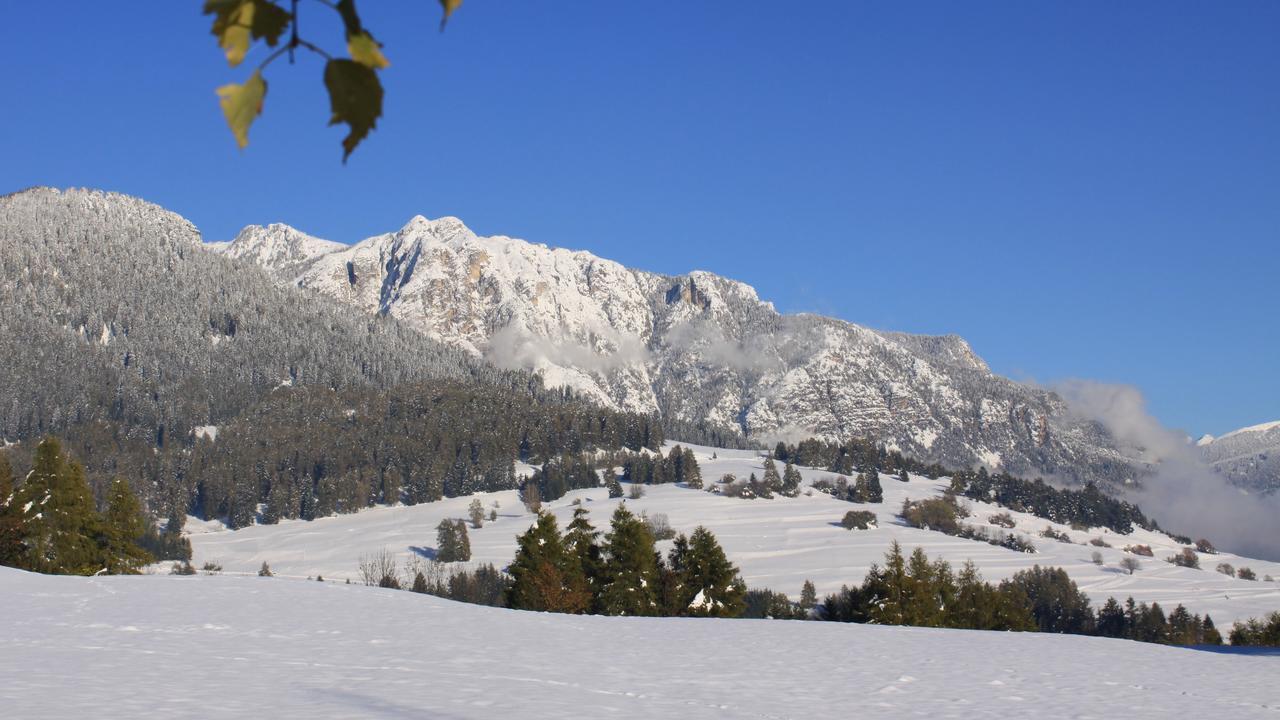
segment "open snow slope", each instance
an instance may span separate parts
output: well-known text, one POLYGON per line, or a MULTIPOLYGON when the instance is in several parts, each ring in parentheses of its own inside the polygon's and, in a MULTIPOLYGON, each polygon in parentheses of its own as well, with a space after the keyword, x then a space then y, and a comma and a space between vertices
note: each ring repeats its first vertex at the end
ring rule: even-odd
POLYGON ((267 717, 280 718, 659 718, 992 717, 1085 718, 1280 718, 1275 657, 1225 654, 1085 637, 770 621, 627 618, 551 615, 465 605, 411 593, 358 586, 256 577, 48 577, 0 568, 0 705, 11 718, 267 717))
MULTIPOLYGON (((1280 609, 1280 583, 1262 581, 1266 575, 1280 577, 1280 564, 1227 554, 1201 554, 1202 570, 1177 567, 1163 560, 1183 549, 1166 535, 1139 530, 1125 537, 1100 528, 1084 533, 1025 514, 1011 512, 1022 534, 1031 535, 1039 552, 1032 555, 903 525, 895 518, 904 498, 919 499, 940 494, 948 481, 917 478, 903 484, 890 475, 881 475, 885 499, 883 504, 851 504, 820 493, 794 498, 742 500, 673 485, 647 486, 645 498, 625 501, 634 513, 667 514, 673 529, 687 533, 699 524, 711 528, 751 588, 771 588, 796 598, 805 579, 813 580, 820 596, 861 581, 872 564, 879 563, 895 538, 908 550, 920 545, 933 557, 943 557, 957 567, 972 558, 987 580, 997 581, 1035 564, 1063 567, 1098 606, 1110 596, 1160 603, 1168 611, 1181 602, 1193 613, 1208 614, 1224 629, 1234 622, 1280 609), (836 524, 848 509, 867 509, 877 513, 880 527, 865 531, 847 531, 836 524), (1141 558, 1142 568, 1132 576, 1119 569, 1124 545, 1150 544, 1156 557, 1141 558), (1259 581, 1240 580, 1214 571, 1216 564, 1252 567, 1259 581), (1050 525, 1072 537, 1074 545, 1038 537, 1050 525), (1101 536, 1113 548, 1097 548, 1083 543, 1101 536), (1090 562, 1095 549, 1104 556, 1102 567, 1090 562)), ((438 522, 447 517, 464 517, 472 497, 480 497, 487 509, 498 501, 499 520, 469 531, 474 562, 509 563, 515 553, 516 539, 533 521, 513 491, 449 499, 411 507, 387 507, 307 522, 298 520, 228 531, 219 523, 188 522, 197 567, 207 561, 219 562, 227 572, 255 573, 265 560, 278 575, 357 579, 360 556, 386 549, 406 561, 433 553, 438 522)), ((693 446, 705 480, 718 479, 725 473, 762 475, 762 459, 754 452, 693 446)), ((563 530, 572 514, 574 499, 581 499, 598 529, 606 530, 615 505, 625 500, 611 500, 603 488, 575 491, 546 506, 556 514, 563 530)), ((1000 507, 970 502, 973 515, 964 522, 982 526, 1000 507)), ((806 484, 832 474, 824 470, 800 468, 806 484)), ((664 555, 671 543, 658 544, 664 555)))

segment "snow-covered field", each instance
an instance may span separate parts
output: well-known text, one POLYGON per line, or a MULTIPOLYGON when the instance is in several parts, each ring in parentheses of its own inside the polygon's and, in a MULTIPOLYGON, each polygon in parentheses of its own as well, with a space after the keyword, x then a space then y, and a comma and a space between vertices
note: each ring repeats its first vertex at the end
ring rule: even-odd
MULTIPOLYGON (((880 561, 894 538, 909 550, 917 545, 957 566, 972 558, 987 579, 997 581, 1035 564, 1063 567, 1098 606, 1109 596, 1161 603, 1168 611, 1181 602, 1193 613, 1209 613, 1220 627, 1280 609, 1280 583, 1262 581, 1267 574, 1280 578, 1280 563, 1241 558, 1232 554, 1201 555, 1202 570, 1179 568, 1162 560, 1182 549, 1165 535, 1139 530, 1125 537, 1104 529, 1082 532, 1054 524, 1079 544, 1100 536, 1114 548, 1069 544, 1038 537, 1049 521, 1014 512, 1018 532, 1033 536, 1038 553, 1029 554, 904 526, 895 517, 904 498, 918 499, 939 494, 947 482, 917 478, 905 483, 883 474, 884 504, 854 505, 820 493, 794 498, 742 500, 671 485, 647 487, 643 499, 625 501, 634 512, 665 513, 675 529, 686 533, 700 524, 711 528, 752 588, 770 588, 796 598, 805 579, 812 579, 820 595, 860 582, 871 565, 880 561), (879 517, 878 529, 850 532, 834 524, 852 508, 872 509, 879 517), (1156 557, 1142 559, 1142 568, 1131 576, 1119 568, 1124 545, 1150 544, 1156 557), (1213 570, 1221 562, 1254 568, 1259 581, 1238 580, 1213 570), (1090 560, 1094 550, 1101 551, 1105 564, 1096 567, 1090 560)), ((359 557, 385 549, 407 560, 429 554, 434 548, 437 524, 445 517, 464 517, 472 496, 409 507, 372 508, 356 514, 227 531, 220 523, 189 519, 196 566, 216 561, 228 572, 256 573, 263 560, 279 575, 356 580, 359 557)), ((506 565, 514 556, 516 535, 526 530, 533 520, 512 491, 478 496, 488 509, 498 501, 498 520, 469 531, 474 561, 506 565)), ((762 473, 761 459, 753 452, 693 446, 705 479, 762 473)), ((606 529, 616 503, 603 488, 573 492, 548 506, 566 526, 576 498, 582 500, 597 528, 606 529)), ((973 514, 966 522, 981 526, 1000 507, 970 502, 973 514)), ((801 468, 806 483, 832 474, 823 470, 801 468)))
POLYGON ((884 627, 791 621, 622 618, 538 614, 466 605, 408 592, 279 578, 213 576, 53 577, 0 569, 0 705, 6 718, 480 718, 822 718, 826 717, 1247 718, 1280 718, 1280 696, 1275 686, 1280 657, 1226 654, 1088 637, 884 627))

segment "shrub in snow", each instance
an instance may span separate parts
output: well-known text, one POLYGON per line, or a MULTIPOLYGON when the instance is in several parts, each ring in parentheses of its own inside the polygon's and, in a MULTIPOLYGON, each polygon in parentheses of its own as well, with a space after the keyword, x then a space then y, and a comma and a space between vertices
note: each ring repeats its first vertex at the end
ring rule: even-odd
POLYGON ((843 528, 851 530, 855 529, 864 530, 877 526, 877 519, 874 513, 867 511, 852 510, 847 512, 842 519, 840 523, 843 528))
POLYGON ((1040 533, 1041 537, 1052 539, 1065 543, 1071 543, 1071 537, 1064 531, 1057 531, 1051 526, 1046 526, 1044 530, 1040 533))
POLYGON ((1166 558, 1166 561, 1181 567, 1196 569, 1200 569, 1200 563, 1199 558, 1196 552, 1190 548, 1184 548, 1180 553, 1166 558))
POLYGON ((642 515, 647 524, 652 535, 655 541, 660 541, 674 539, 676 536, 676 532, 670 525, 668 517, 665 513, 658 513, 651 517, 646 515, 642 515))
POLYGON ((1008 529, 1016 526, 1016 522, 1009 513, 1005 512, 990 515, 987 521, 991 524, 1008 529))

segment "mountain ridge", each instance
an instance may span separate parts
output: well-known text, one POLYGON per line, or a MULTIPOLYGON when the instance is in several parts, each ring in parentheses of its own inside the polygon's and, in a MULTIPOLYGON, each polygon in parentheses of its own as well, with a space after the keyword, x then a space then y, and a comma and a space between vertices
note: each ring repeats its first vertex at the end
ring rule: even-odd
MULTIPOLYGON (((608 407, 661 414, 667 424, 690 440, 708 440, 707 432, 764 442, 813 435, 832 439, 871 434, 903 452, 963 467, 980 464, 1017 473, 1046 475, 1068 482, 1099 480, 1120 486, 1138 481, 1148 467, 1134 448, 1121 448, 1100 424, 1073 416, 1057 394, 995 375, 963 338, 956 335, 928 336, 879 330, 815 314, 781 314, 748 284, 705 271, 671 275, 632 269, 584 250, 556 248, 501 235, 479 237, 453 216, 430 220, 418 214, 398 230, 339 247, 314 244, 279 257, 242 245, 241 256, 261 264, 278 282, 307 288, 375 315, 391 315, 430 336, 507 368, 540 371, 548 387, 562 385, 608 407)), ((237 238, 267 238, 267 228, 248 227, 237 238)))

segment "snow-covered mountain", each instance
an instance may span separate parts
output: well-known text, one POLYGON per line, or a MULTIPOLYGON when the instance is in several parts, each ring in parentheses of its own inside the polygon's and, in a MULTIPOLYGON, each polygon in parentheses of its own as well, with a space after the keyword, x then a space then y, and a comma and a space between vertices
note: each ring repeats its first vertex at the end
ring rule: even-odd
POLYGON ((268 269, 272 276, 285 281, 293 280, 309 268, 320 256, 347 248, 343 244, 313 237, 282 224, 273 224, 266 226, 247 226, 233 241, 214 244, 219 251, 230 257, 246 259, 268 269))
POLYGON ((1234 484, 1266 492, 1280 491, 1280 420, 1239 429, 1216 438, 1207 435, 1201 438, 1196 444, 1202 456, 1211 466, 1234 484))
POLYGON ((549 385, 562 385, 607 406, 661 414, 674 436, 706 440, 743 435, 761 441, 817 435, 835 439, 871 433, 909 454, 961 466, 981 464, 1020 473, 1051 475, 1070 482, 1093 478, 1123 484, 1142 472, 1136 449, 1120 448, 1099 425, 1074 418, 1058 395, 994 375, 963 339, 955 336, 930 337, 879 331, 840 320, 808 314, 782 315, 750 286, 700 270, 676 277, 631 269, 586 252, 553 248, 503 236, 479 237, 454 217, 427 220, 419 215, 397 232, 374 236, 349 247, 321 241, 281 225, 247 228, 232 242, 212 249, 260 263, 280 282, 310 288, 371 313, 393 316, 429 335, 505 366, 539 370, 549 385))

